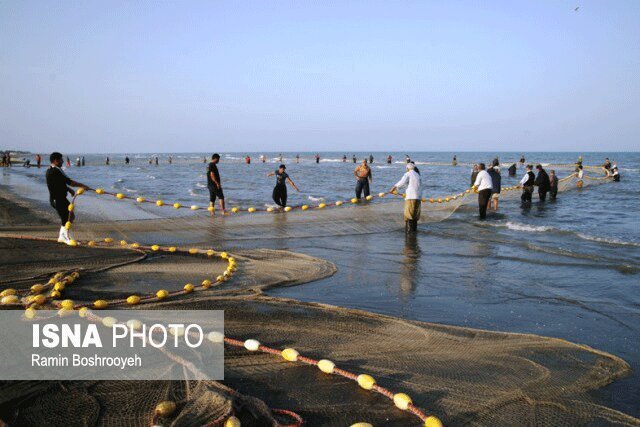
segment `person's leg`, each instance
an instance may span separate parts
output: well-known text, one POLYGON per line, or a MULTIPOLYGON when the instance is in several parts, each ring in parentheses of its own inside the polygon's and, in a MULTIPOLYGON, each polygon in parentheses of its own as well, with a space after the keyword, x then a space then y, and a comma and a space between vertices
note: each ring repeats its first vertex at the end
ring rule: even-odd
MULTIPOLYGON (((217 196, 214 188, 210 187, 208 187, 210 198, 209 208, 210 207, 211 207, 215 208, 215 204, 216 198, 217 196)), ((211 211, 211 216, 214 216, 214 211, 211 211)))
POLYGON ((370 194, 370 192, 369 181, 365 179, 364 182, 363 186, 364 190, 364 196, 365 198, 369 196, 370 194))
POLYGON ((282 188, 281 192, 281 196, 282 206, 285 207, 287 206, 288 191, 286 185, 283 185, 282 188))
POLYGON ((421 200, 414 200, 413 207, 413 217, 411 225, 411 231, 415 232, 417 229, 418 222, 421 215, 421 200))
POLYGON ((480 220, 486 218, 487 205, 488 201, 488 197, 490 193, 490 190, 481 190, 478 195, 479 211, 480 220))
POLYGON ((356 198, 359 199, 361 198, 363 188, 363 184, 361 179, 358 179, 356 183, 355 194, 356 192, 356 198))
POLYGON ((272 198, 275 203, 279 206, 283 207, 280 196, 280 190, 279 185, 276 185, 273 190, 272 194, 272 198))
POLYGON ((226 212, 225 205, 225 200, 223 192, 223 190, 218 188, 217 195, 219 199, 220 208, 222 212, 223 216, 226 212))
POLYGON ((547 191, 539 191, 539 195, 540 201, 544 201, 543 202, 547 199, 546 198, 547 191))

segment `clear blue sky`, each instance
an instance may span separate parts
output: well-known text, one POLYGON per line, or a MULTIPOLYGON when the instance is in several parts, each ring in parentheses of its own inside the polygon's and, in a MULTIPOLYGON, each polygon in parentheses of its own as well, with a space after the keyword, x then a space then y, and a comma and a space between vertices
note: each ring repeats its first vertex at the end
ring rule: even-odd
POLYGON ((270 1, 188 2, 46 1, 0 0, 0 146, 40 151, 89 152, 263 151, 486 150, 545 151, 638 150, 640 137, 640 1, 588 0, 472 1, 270 1))

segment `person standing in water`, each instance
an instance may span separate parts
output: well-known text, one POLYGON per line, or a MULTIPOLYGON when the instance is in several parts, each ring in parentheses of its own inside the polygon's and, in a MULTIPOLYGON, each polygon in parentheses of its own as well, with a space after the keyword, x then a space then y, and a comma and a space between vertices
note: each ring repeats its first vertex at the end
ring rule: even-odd
POLYGON ((357 161, 355 154, 352 156, 352 162, 355 164, 357 161))
POLYGON ((457 166, 457 157, 455 154, 453 157, 452 164, 453 166, 457 166))
POLYGON ((620 182, 620 175, 617 166, 614 166, 612 170, 612 175, 614 183, 615 182, 620 182))
POLYGON ((526 172, 522 179, 521 178, 520 185, 522 186, 523 192, 522 190, 521 201, 524 203, 530 203, 532 200, 532 195, 534 187, 535 180, 535 176, 532 171, 533 167, 530 165, 526 165, 526 172))
POLYGON ((556 200, 557 195, 558 191, 558 184, 559 182, 554 170, 550 170, 549 177, 549 186, 550 200, 556 200))
MULTIPOLYGON (((217 165, 220 160, 220 155, 216 153, 212 155, 207 172, 207 185, 210 197, 210 207, 214 207, 216 199, 219 199, 220 207, 223 215, 226 213, 224 196, 219 171, 217 165)), ((215 214, 212 210, 212 216, 215 214)))
POLYGON ((475 183, 479 171, 479 167, 478 164, 474 164, 472 168, 472 170, 470 180, 470 186, 473 187, 475 183))
POLYGON ((125 158, 125 164, 128 165, 130 164, 130 159, 127 155, 125 158))
POLYGON ((407 163, 406 167, 407 171, 400 180, 391 188, 390 193, 396 193, 398 189, 407 186, 405 193, 404 208, 405 230, 406 233, 417 231, 417 226, 421 213, 422 186, 421 177, 418 173, 415 172, 415 165, 412 163, 407 163))
POLYGON ((348 161, 347 160, 347 158, 346 154, 344 154, 342 160, 344 162, 348 161))
POLYGON ((508 169, 508 173, 510 177, 516 176, 517 170, 517 168, 516 163, 513 163, 508 169))
POLYGON ((372 154, 370 154, 369 157, 369 164, 373 164, 374 162, 374 158, 372 154))
POLYGON ((272 198, 277 205, 283 208, 287 206, 287 198, 288 198, 286 185, 287 181, 296 191, 300 191, 295 184, 286 172, 286 166, 282 163, 277 170, 268 174, 267 177, 276 176, 276 184, 273 190, 272 198))
POLYGON ((247 164, 251 164, 251 159, 249 155, 248 154, 245 158, 246 165, 247 164))
POLYGON ((40 168, 41 166, 41 161, 42 159, 40 155, 38 154, 36 155, 36 159, 37 167, 40 168))
POLYGON ((372 182, 372 175, 371 168, 367 164, 367 160, 363 158, 362 164, 356 167, 354 171, 354 175, 356 179, 355 195, 358 200, 361 198, 363 191, 366 199, 370 194, 370 190, 369 183, 372 182))
POLYGON ((296 164, 299 164, 300 159, 300 155, 298 154, 296 154, 296 164))
POLYGON ((82 156, 81 163, 81 164, 84 168, 85 164, 85 156, 82 156))
POLYGON ((523 165, 525 164, 525 156, 523 155, 521 155, 521 157, 519 161, 520 164, 523 165))
POLYGON ((62 171, 63 157, 61 153, 57 152, 53 152, 50 156, 50 160, 51 164, 46 173, 46 181, 49 192, 49 201, 51 206, 55 209, 59 216, 61 221, 61 226, 58 239, 58 242, 70 244, 72 239, 71 235, 65 226, 67 222, 73 223, 75 216, 73 211, 69 211, 69 207, 70 203, 67 199, 67 193, 71 193, 72 197, 75 193, 69 186, 79 187, 87 189, 86 185, 72 180, 62 171))
POLYGON ((497 212, 499 205, 499 200, 501 189, 501 176, 499 166, 499 162, 497 159, 493 161, 492 166, 487 170, 490 176, 492 181, 492 189, 490 203, 494 204, 493 205, 493 210, 497 212))
POLYGON ((387 164, 392 164, 392 156, 390 155, 388 155, 387 160, 387 164))
POLYGON ((538 186, 538 192, 540 201, 544 202, 546 199, 546 195, 550 188, 550 179, 548 175, 542 166, 539 163, 536 167, 538 174, 534 182, 534 185, 538 186))
POLYGON ((110 158, 108 157, 106 157, 105 163, 106 165, 110 165, 110 158))
POLYGON ((316 165, 317 164, 319 164, 320 160, 320 155, 317 153, 315 156, 316 165))
POLYGON ((405 161, 407 164, 411 163, 411 159, 409 155, 407 155, 409 154, 405 155, 405 161))
POLYGON ((493 183, 491 177, 487 171, 484 163, 480 163, 478 166, 478 171, 476 179, 472 187, 478 192, 478 197, 479 213, 480 219, 485 219, 487 210, 493 187, 493 183))

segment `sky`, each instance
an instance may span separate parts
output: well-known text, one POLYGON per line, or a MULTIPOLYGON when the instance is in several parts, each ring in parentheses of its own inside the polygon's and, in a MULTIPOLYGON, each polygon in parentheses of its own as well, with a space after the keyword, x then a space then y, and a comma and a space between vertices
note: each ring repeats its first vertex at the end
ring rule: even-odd
POLYGON ((72 152, 352 151, 638 151, 640 129, 640 0, 619 0, 319 1, 61 1, 0 0, 0 148, 72 152))

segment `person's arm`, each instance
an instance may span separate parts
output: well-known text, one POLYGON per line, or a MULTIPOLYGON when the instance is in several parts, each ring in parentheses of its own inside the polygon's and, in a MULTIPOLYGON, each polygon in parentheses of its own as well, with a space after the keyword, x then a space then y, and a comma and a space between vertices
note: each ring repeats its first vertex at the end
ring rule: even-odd
POLYGON ((214 173, 210 171, 209 173, 212 180, 218 189, 222 188, 221 187, 221 186, 217 179, 216 178, 214 173))
POLYGON ((482 174, 480 173, 477 174, 474 184, 471 186, 475 189, 479 188, 480 185, 482 181, 482 174))
POLYGON ((291 179, 291 178, 287 176, 287 180, 294 189, 299 192, 299 190, 295 184, 291 179))
POLYGON ((270 177, 275 176, 275 172, 271 172, 267 174, 267 177, 270 177))
POLYGON ((359 179, 358 173, 359 167, 356 167, 354 170, 354 176, 357 178, 355 179, 359 179))
POLYGON ((408 173, 405 173, 401 179, 400 181, 393 186, 389 192, 391 193, 395 193, 396 192, 398 188, 402 187, 407 184, 407 182, 409 178, 408 173))
POLYGON ((369 168, 368 173, 368 178, 370 183, 372 183, 372 170, 373 169, 369 168))
POLYGON ((526 172, 525 174, 521 180, 520 183, 521 187, 522 186, 527 182, 528 178, 528 174, 526 172))

